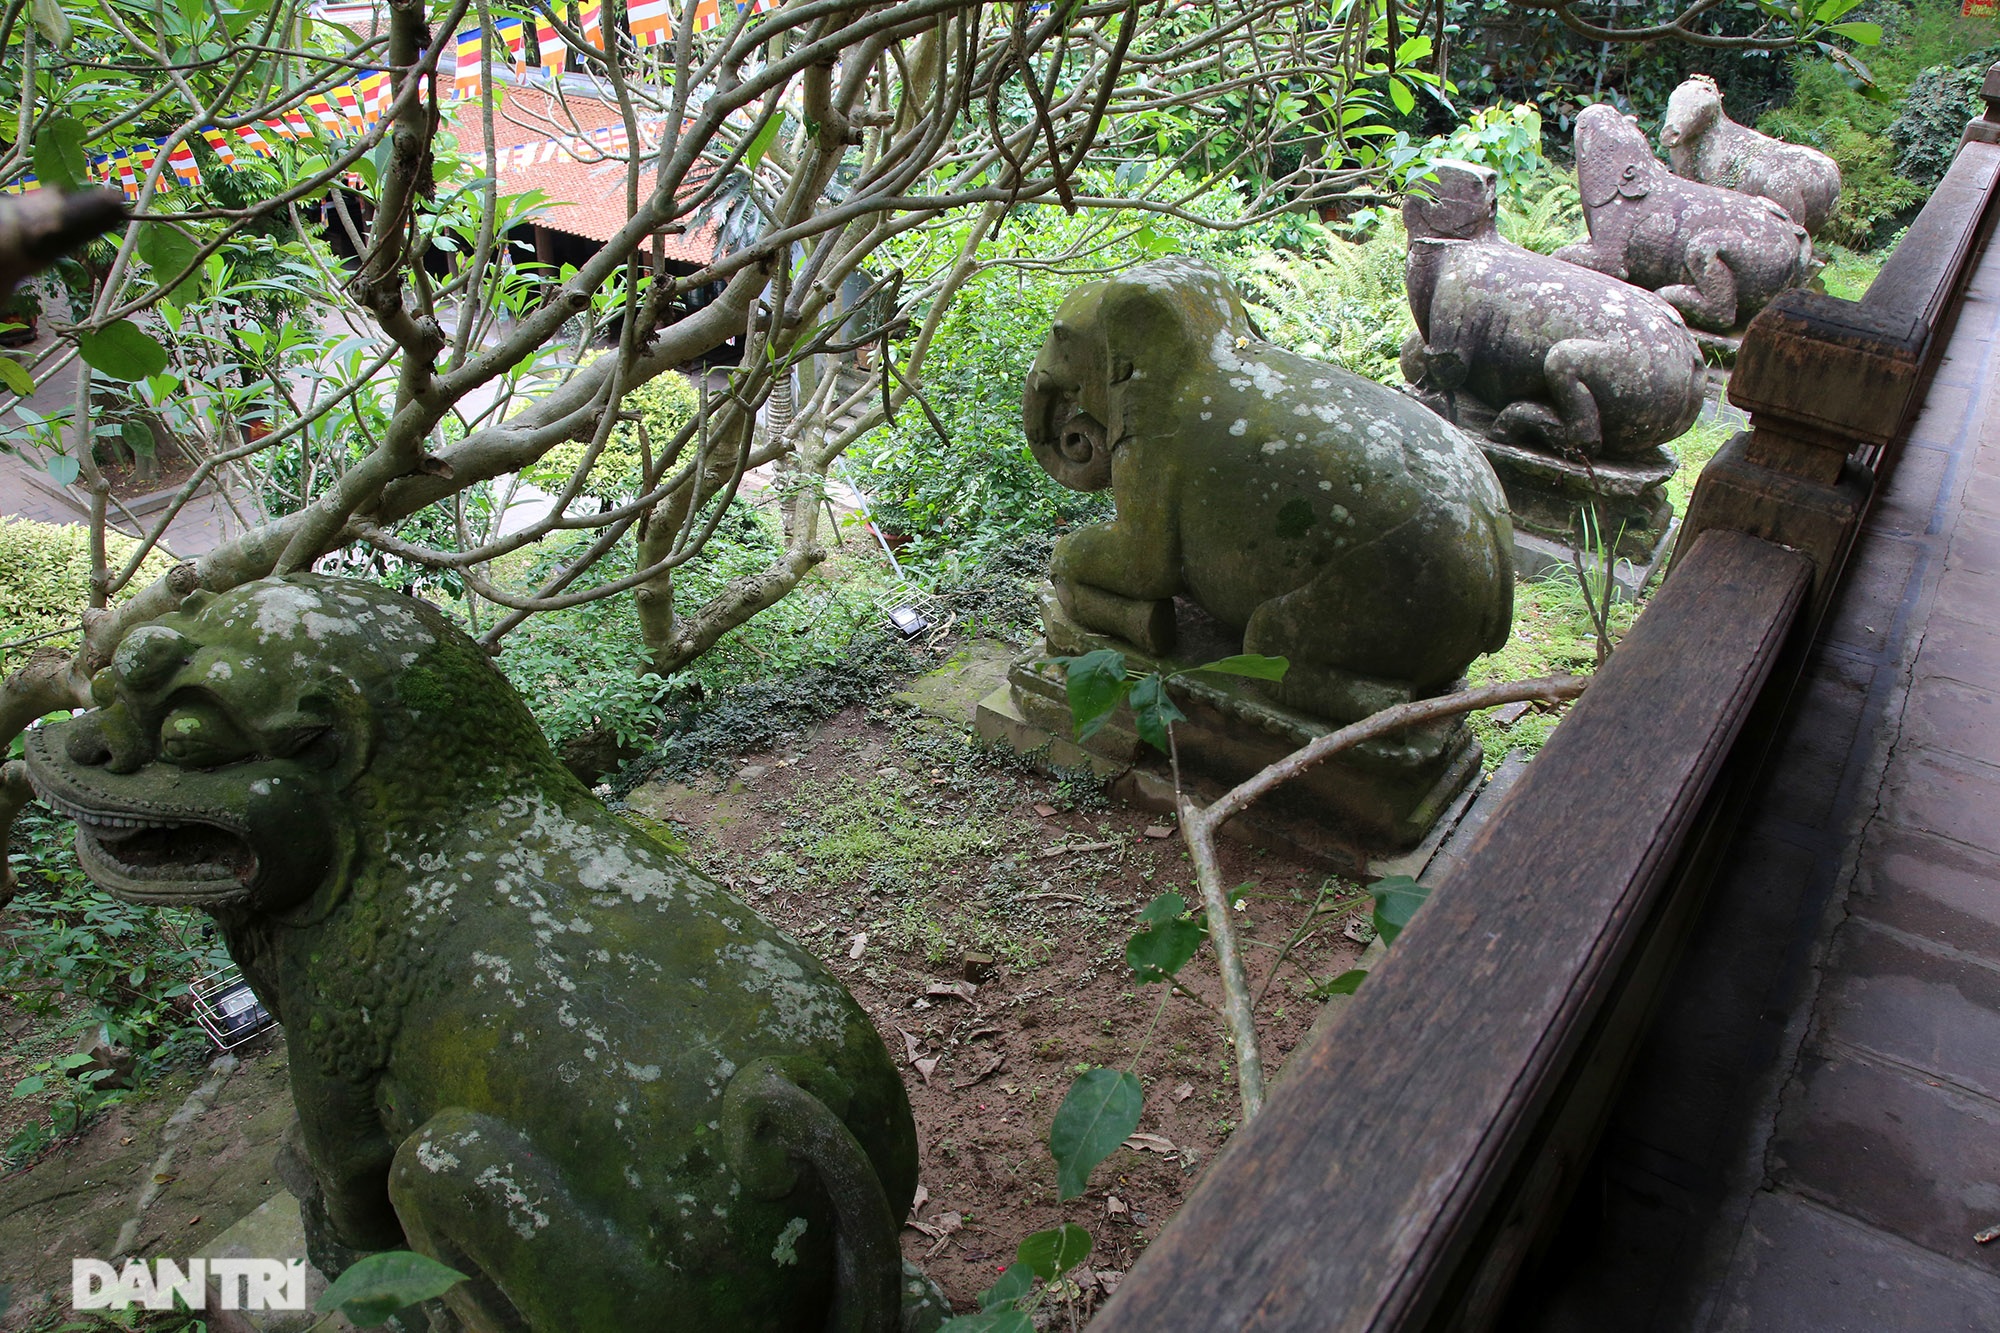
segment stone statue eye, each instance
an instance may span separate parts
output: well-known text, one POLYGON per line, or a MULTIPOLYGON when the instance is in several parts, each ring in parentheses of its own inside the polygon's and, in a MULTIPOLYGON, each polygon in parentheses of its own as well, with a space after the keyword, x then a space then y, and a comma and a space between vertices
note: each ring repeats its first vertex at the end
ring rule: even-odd
POLYGON ((215 704, 193 703, 174 709, 160 725, 160 754, 169 762, 181 767, 208 768, 236 762, 256 752, 256 746, 215 704))

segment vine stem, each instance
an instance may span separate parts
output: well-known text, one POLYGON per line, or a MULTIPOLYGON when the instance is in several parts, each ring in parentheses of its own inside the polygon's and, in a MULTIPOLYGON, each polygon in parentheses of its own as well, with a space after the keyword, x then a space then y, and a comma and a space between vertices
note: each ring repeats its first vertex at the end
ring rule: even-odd
POLYGON ((1276 787, 1328 759, 1365 742, 1414 725, 1514 702, 1532 701, 1553 703, 1576 698, 1588 686, 1588 678, 1565 675, 1502 683, 1393 706, 1320 737, 1270 765, 1204 807, 1176 785, 1181 834, 1188 847, 1217 955, 1224 1000, 1223 1016, 1234 1045, 1244 1124, 1257 1114, 1265 1098, 1265 1078, 1254 1018, 1254 1004, 1221 875, 1216 839, 1220 826, 1276 787))

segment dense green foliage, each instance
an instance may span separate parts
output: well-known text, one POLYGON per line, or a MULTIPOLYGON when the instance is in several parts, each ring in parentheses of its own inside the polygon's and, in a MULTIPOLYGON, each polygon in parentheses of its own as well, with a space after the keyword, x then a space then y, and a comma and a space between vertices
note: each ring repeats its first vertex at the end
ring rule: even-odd
MULTIPOLYGON (((19 668, 33 651, 34 639, 64 647, 74 642, 74 634, 64 633, 80 625, 81 613, 89 604, 90 548, 88 531, 81 526, 44 524, 0 515, 0 674, 19 668)), ((169 569, 173 562, 162 553, 153 552, 143 565, 139 586, 169 569)), ((135 543, 115 534, 106 543, 113 565, 129 557, 135 543)))
MULTIPOLYGON (((1932 75, 1912 118, 1902 118, 1904 103, 1927 70, 1951 70, 1975 48, 1991 40, 1992 23, 1959 18, 1958 6, 1926 2, 1917 6, 1879 6, 1887 36, 1870 58, 1879 93, 1875 98, 1862 94, 1840 68, 1814 55, 1793 58, 1794 91, 1785 105, 1756 119, 1760 131, 1826 151, 1841 167, 1844 185, 1839 210, 1820 240, 1859 249, 1881 245, 1928 198, 1931 170, 1941 171, 1969 113, 1949 109, 1952 91, 1941 73, 1932 75)), ((1726 102, 1737 119, 1748 120, 1741 107, 1726 102)))

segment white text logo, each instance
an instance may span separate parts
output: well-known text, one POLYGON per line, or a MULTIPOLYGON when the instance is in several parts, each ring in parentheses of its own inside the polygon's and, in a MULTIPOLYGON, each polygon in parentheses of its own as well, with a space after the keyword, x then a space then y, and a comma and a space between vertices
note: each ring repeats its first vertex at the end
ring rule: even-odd
POLYGON ((150 1263, 129 1259, 121 1270, 100 1259, 73 1259, 71 1303, 76 1310, 125 1309, 135 1304, 151 1310, 175 1309, 176 1297, 187 1309, 206 1309, 212 1283, 218 1309, 302 1310, 306 1308, 305 1262, 249 1258, 192 1259, 184 1265, 167 1258, 150 1263))

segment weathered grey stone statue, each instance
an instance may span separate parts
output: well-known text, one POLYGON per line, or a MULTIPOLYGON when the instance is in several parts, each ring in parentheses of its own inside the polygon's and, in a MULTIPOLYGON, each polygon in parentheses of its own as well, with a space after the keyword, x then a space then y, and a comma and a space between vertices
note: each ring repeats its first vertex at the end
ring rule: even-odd
POLYGON ((1325 717, 1347 719, 1373 711, 1385 689, 1400 697, 1420 696, 1454 681, 1474 657, 1506 642, 1512 616, 1506 504, 1491 470, 1468 437, 1405 396, 1333 366, 1286 352, 1256 335, 1233 288, 1215 270, 1170 258, 1077 289, 1066 299, 1027 380, 1023 420, 1031 449, 1052 476, 1074 490, 1113 488, 1117 518, 1064 536, 1055 549, 1051 573, 1064 608, 1078 625, 1119 636, 1154 654, 1173 646, 1175 596, 1184 594, 1219 622, 1242 633, 1243 651, 1289 658, 1281 699, 1325 717))
POLYGON ((1835 212, 1842 186, 1840 170, 1834 159, 1819 150, 1768 137, 1727 117, 1719 89, 1712 77, 1698 73, 1684 81, 1671 95, 1659 142, 1668 151, 1673 174, 1698 182, 1772 200, 1809 233, 1816 236, 1835 212))
POLYGON ((1406 377, 1457 422, 1457 400, 1470 396, 1492 416, 1486 432, 1501 441, 1594 459, 1627 460, 1655 455, 1657 446, 1684 433, 1699 415, 1706 378, 1702 357, 1678 312, 1663 299, 1606 275, 1531 252, 1502 238, 1496 229, 1497 176, 1485 167, 1446 162, 1409 192, 1402 211, 1410 240, 1405 281, 1418 332, 1405 343, 1401 364, 1406 377))
POLYGON ((1803 281, 1811 273, 1811 243, 1804 229, 1772 201, 1678 178, 1655 160, 1646 139, 1632 120, 1606 104, 1585 108, 1576 121, 1575 142, 1581 197, 1590 239, 1561 249, 1556 257, 1658 292, 1694 327, 1724 333, 1746 321, 1780 292, 1803 281))
MULTIPOLYGON (((1114 491, 1116 518, 1067 535, 1056 545, 1043 613, 1047 639, 1009 672, 1010 687, 981 703, 981 733, 1026 748, 1070 745, 1071 728, 1061 673, 1044 659, 1113 647, 1128 656, 1128 671, 1171 670, 1239 652, 1286 657, 1291 667, 1279 684, 1184 676, 1173 688, 1188 717, 1174 733, 1189 785, 1236 782, 1337 724, 1451 686, 1473 658, 1508 639, 1512 604, 1511 526, 1498 482, 1472 439, 1407 396, 1263 341, 1227 280, 1202 264, 1169 258, 1076 289, 1063 304, 1026 383, 1023 424, 1034 455, 1066 487, 1114 491)), ((1455 721, 1409 731, 1321 766, 1265 804, 1278 819, 1294 800, 1303 812, 1279 842, 1324 833, 1332 843, 1309 848, 1359 874, 1371 851, 1414 844, 1478 771, 1478 747, 1455 721)), ((1123 714, 1060 762, 1137 767, 1155 762, 1123 714)))
POLYGON ((287 1181, 300 1193, 314 1262, 337 1271, 363 1252, 410 1246, 475 1275, 445 1298, 472 1329, 608 1333, 669 1326, 711 1329, 897 1329, 903 1276, 896 1235, 916 1185, 916 1139, 904 1088, 869 1018, 830 973, 740 902, 607 812, 554 759, 527 710, 483 652, 430 606, 365 583, 298 575, 188 598, 180 612, 131 632, 93 685, 96 710, 30 734, 29 769, 42 794, 78 820, 78 852, 92 878, 126 901, 205 907, 264 1004, 286 1025, 298 1122, 287 1181))

